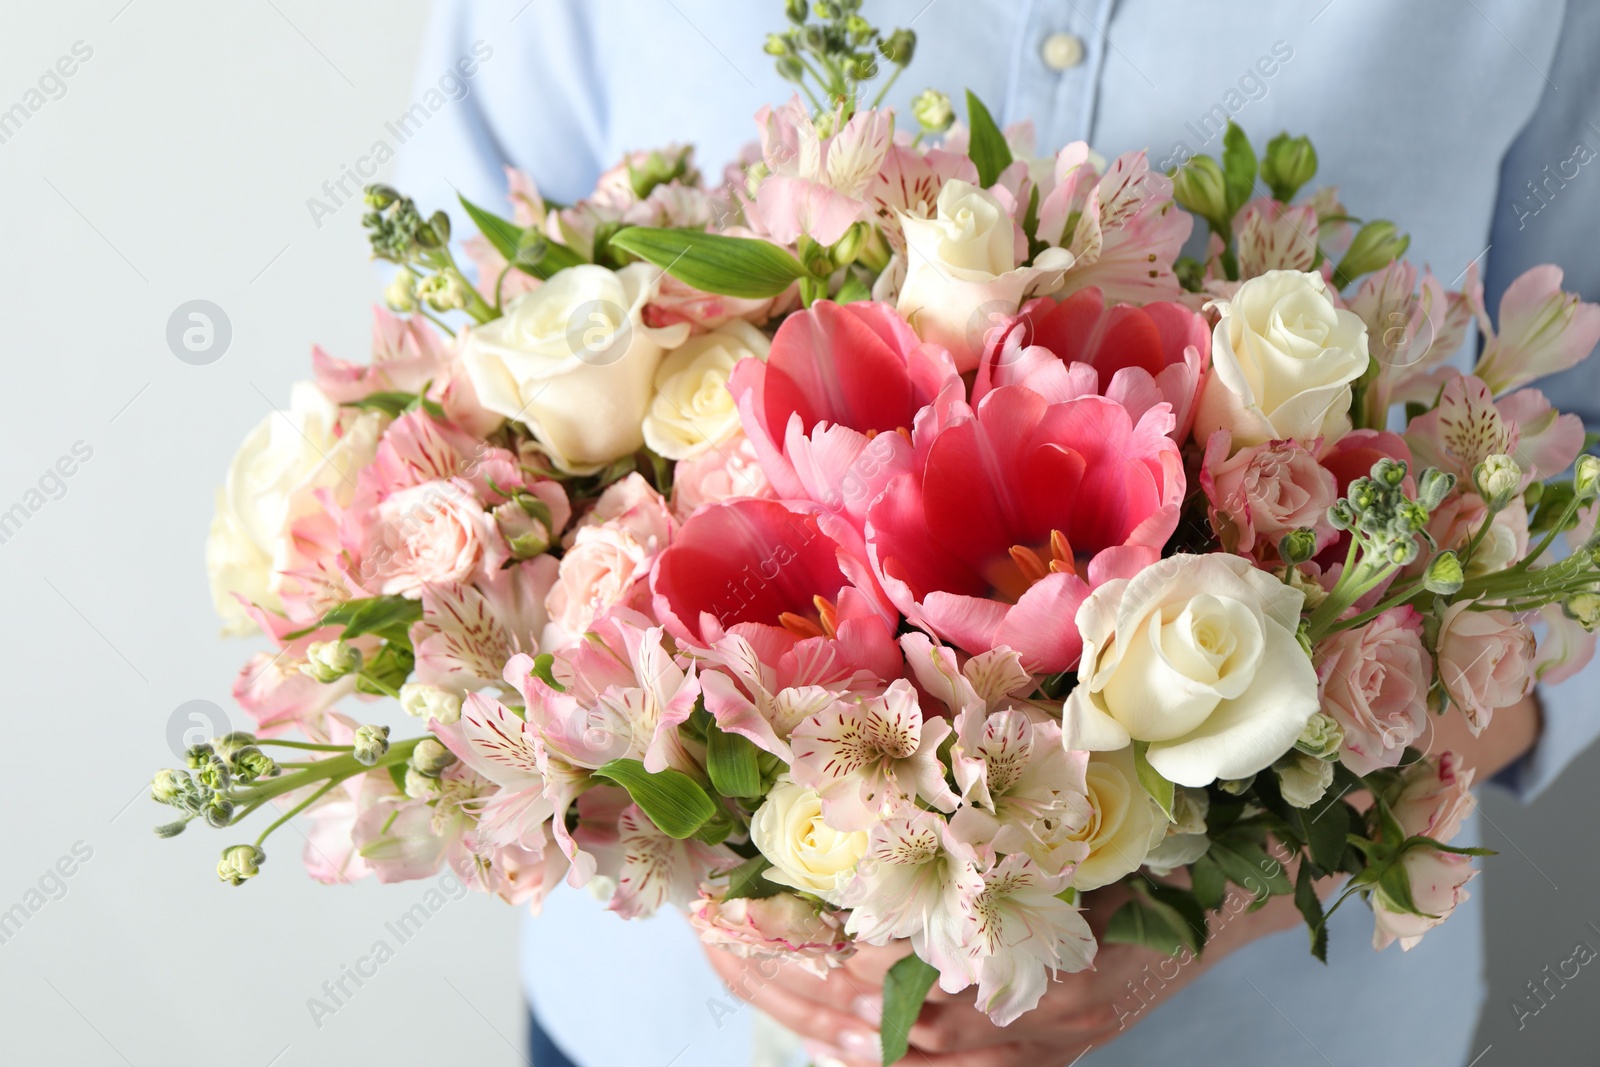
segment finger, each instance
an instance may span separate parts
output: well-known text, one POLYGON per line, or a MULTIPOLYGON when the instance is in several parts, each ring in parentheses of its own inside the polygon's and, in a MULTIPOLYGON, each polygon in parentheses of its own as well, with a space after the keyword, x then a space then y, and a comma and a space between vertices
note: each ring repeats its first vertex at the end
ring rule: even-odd
MULTIPOLYGON (((744 961, 720 951, 709 954, 715 968, 733 994, 750 1003, 799 1036, 830 1045, 849 1055, 873 1062, 880 1048, 876 1031, 859 1018, 821 1001, 800 994, 764 973, 760 968, 744 965, 764 961, 744 961)), ((773 968, 771 974, 799 970, 793 966, 773 968)))
POLYGON ((1036 1010, 1004 1028, 997 1026, 974 1003, 969 996, 961 1001, 925 1005, 908 1036, 912 1047, 928 1052, 949 1053, 1024 1041, 1053 1041, 1063 1037, 1075 1038, 1100 1032, 1115 1024, 1117 1018, 1115 1005, 1098 1001, 1065 1009, 1047 998, 1036 1010))

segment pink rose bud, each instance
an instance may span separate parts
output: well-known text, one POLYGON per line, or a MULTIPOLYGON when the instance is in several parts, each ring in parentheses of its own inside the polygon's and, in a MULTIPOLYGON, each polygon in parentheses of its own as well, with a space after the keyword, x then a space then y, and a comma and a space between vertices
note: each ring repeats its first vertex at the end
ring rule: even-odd
POLYGON ((1473 610, 1471 603, 1453 603, 1441 620, 1438 639, 1439 673, 1449 697, 1461 708, 1475 737, 1488 725, 1494 709, 1515 704, 1525 696, 1533 683, 1534 637, 1526 625, 1504 610, 1473 610))
POLYGON ((1422 639, 1423 617, 1409 606, 1388 610, 1364 626, 1337 632, 1324 639, 1315 650, 1324 710, 1345 732, 1339 758, 1352 772, 1361 775, 1397 764, 1405 747, 1421 733, 1427 716, 1426 697, 1432 678, 1432 666, 1422 639))

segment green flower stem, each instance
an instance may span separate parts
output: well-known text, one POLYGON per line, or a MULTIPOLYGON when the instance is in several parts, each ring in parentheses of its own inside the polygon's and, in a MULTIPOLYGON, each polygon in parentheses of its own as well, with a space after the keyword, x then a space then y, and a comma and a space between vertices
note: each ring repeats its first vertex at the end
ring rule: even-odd
POLYGON ((906 68, 896 65, 894 70, 874 98, 871 108, 876 109, 881 106, 888 93, 893 87, 901 73, 906 68))
POLYGON ((1462 567, 1466 567, 1491 528, 1497 512, 1491 508, 1486 514, 1483 522, 1464 548, 1459 557, 1462 567))
POLYGON ((1324 601, 1312 614, 1308 622, 1308 636, 1313 645, 1329 632, 1342 614, 1396 569, 1397 565, 1386 562, 1375 566, 1364 558, 1358 563, 1354 562, 1360 546, 1359 538, 1353 534, 1351 547, 1339 579, 1324 601))
POLYGON ((443 320, 418 303, 417 307, 417 311, 452 338, 456 336, 455 331, 448 326, 443 320))
POLYGON ((401 697, 397 689, 363 671, 358 673, 359 678, 380 691, 385 695, 397 700, 401 697))
POLYGON ((1552 527, 1532 552, 1511 569, 1517 572, 1526 572, 1537 559, 1546 551, 1575 515, 1582 501, 1575 493, 1572 499, 1562 513, 1560 518, 1552 527))
POLYGON ((259 745, 274 745, 282 747, 305 750, 349 753, 353 746, 305 742, 272 738, 258 738, 255 743, 259 745))
POLYGON ((236 804, 246 806, 231 822, 237 823, 265 803, 277 797, 319 782, 328 782, 334 785, 364 773, 406 763, 417 745, 423 738, 418 737, 395 743, 370 767, 362 764, 350 753, 318 761, 312 767, 267 780, 261 784, 230 791, 228 798, 236 804))
POLYGON ((302 802, 289 810, 262 831, 255 841, 255 845, 258 849, 271 833, 297 815, 311 806, 339 784, 339 781, 329 781, 302 802))
POLYGON ((1337 620, 1326 628, 1329 634, 1355 628, 1370 622, 1384 612, 1407 603, 1427 590, 1421 579, 1405 586, 1399 591, 1372 608, 1348 619, 1337 620))

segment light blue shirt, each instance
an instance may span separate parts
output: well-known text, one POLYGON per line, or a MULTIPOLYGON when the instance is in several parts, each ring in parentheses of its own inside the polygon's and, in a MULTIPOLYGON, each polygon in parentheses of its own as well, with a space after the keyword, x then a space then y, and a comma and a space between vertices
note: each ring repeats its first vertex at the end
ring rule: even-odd
MULTIPOLYGON (((1336 184, 1353 214, 1394 219, 1412 235, 1408 259, 1429 265, 1449 287, 1476 261, 1485 275, 1491 312, 1507 282, 1536 262, 1566 267, 1566 288, 1599 299, 1600 151, 1600 4, 1541 0, 1304 0, 1244 3, 1148 0, 868 0, 865 13, 885 29, 910 24, 919 36, 915 61, 888 99, 903 110, 919 89, 974 90, 1004 123, 1033 119, 1042 151, 1084 139, 1106 156, 1141 147, 1163 168, 1187 153, 1218 153, 1221 127, 1230 116, 1260 145, 1282 129, 1311 136, 1322 165, 1315 184, 1336 184)), ((441 100, 402 146, 400 185, 426 208, 457 209, 455 191, 505 211, 504 165, 523 167, 557 201, 579 199, 626 150, 692 141, 710 178, 754 135, 753 112, 792 94, 759 46, 783 21, 775 0, 438 0, 419 72, 417 100, 441 100), (480 42, 493 51, 463 80, 456 65, 480 42)), ((1474 898, 1410 953, 1371 951, 1371 914, 1355 903, 1334 917, 1329 966, 1315 963, 1298 928, 1251 944, 1152 1011, 1115 1043, 1082 1059, 1083 1067, 1172 1062, 1227 1065, 1401 1063, 1423 1067, 1465 1064, 1484 989, 1481 902, 1474 898)), ((720 987, 685 923, 673 914, 626 926, 580 893, 561 890, 525 931, 523 973, 530 997, 550 1034, 583 1067, 668 1063, 739 1067, 749 1064, 751 1015, 720 987)), ((1600 666, 1543 695, 1545 727, 1538 748, 1503 777, 1525 797, 1535 794, 1600 733, 1600 666)), ((1560 408, 1600 422, 1600 362, 1543 384, 1560 408)))

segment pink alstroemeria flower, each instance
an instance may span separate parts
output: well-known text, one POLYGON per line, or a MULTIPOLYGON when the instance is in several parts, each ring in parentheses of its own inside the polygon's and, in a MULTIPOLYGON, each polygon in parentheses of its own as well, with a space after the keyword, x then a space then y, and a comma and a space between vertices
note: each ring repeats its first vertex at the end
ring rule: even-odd
POLYGON ((776 494, 783 499, 813 499, 831 513, 845 513, 858 528, 867 506, 895 475, 911 467, 914 441, 931 436, 962 402, 964 390, 953 360, 944 348, 923 342, 888 304, 863 302, 841 305, 822 300, 809 309, 791 315, 776 332, 767 360, 746 359, 736 366, 728 382, 746 434, 776 494))
POLYGON ((1202 316, 1178 303, 1157 302, 1138 307, 1126 304, 1107 306, 1102 289, 1090 286, 1060 301, 1042 297, 1026 304, 1016 316, 990 332, 973 390, 974 404, 993 389, 1009 385, 1025 385, 1055 404, 1096 392, 1122 403, 1135 419, 1157 403, 1166 402, 1175 414, 1174 439, 1183 441, 1191 427, 1203 373, 1209 361, 1211 332, 1202 316))
POLYGON ((839 830, 866 830, 890 811, 919 797, 942 811, 953 811, 960 800, 947 784, 936 750, 952 730, 948 719, 923 717, 915 690, 906 679, 896 679, 881 696, 846 694, 797 726, 789 739, 795 757, 790 772, 797 783, 817 790, 822 800, 825 822, 839 830))
POLYGON ((1569 466, 1583 448, 1584 426, 1578 415, 1558 413, 1538 389, 1521 389, 1494 401, 1490 385, 1474 375, 1452 377, 1441 393, 1438 406, 1410 421, 1405 437, 1419 465, 1432 465, 1457 476, 1460 485, 1470 488, 1473 468, 1491 454, 1509 454, 1523 470, 1522 488, 1534 480, 1554 477, 1569 466))
POLYGON ((890 146, 893 121, 890 112, 862 109, 832 135, 823 137, 797 95, 777 109, 765 107, 755 116, 761 127, 762 156, 768 172, 756 192, 755 202, 746 206, 746 214, 756 228, 779 244, 790 245, 804 234, 826 246, 837 242, 849 227, 867 214, 866 196, 890 146))
POLYGON ((1564 272, 1558 267, 1547 264, 1530 269, 1508 285, 1498 308, 1498 332, 1492 329, 1480 305, 1479 321, 1487 342, 1473 372, 1497 395, 1568 368, 1583 360, 1600 340, 1600 307, 1560 288, 1564 272))
POLYGON ((1176 525, 1185 485, 1179 448, 1168 435, 1174 422, 1168 407, 1159 403, 1135 421, 1119 403, 1096 395, 1054 404, 1027 388, 1011 386, 992 390, 978 405, 975 417, 951 424, 933 442, 920 472, 903 475, 869 508, 866 541, 873 568, 888 596, 912 622, 974 654, 1004 645, 1020 653, 1025 670, 1043 674, 1071 668, 1081 652, 1081 639, 1073 620, 1078 606, 1096 584, 1152 564, 1176 525))

